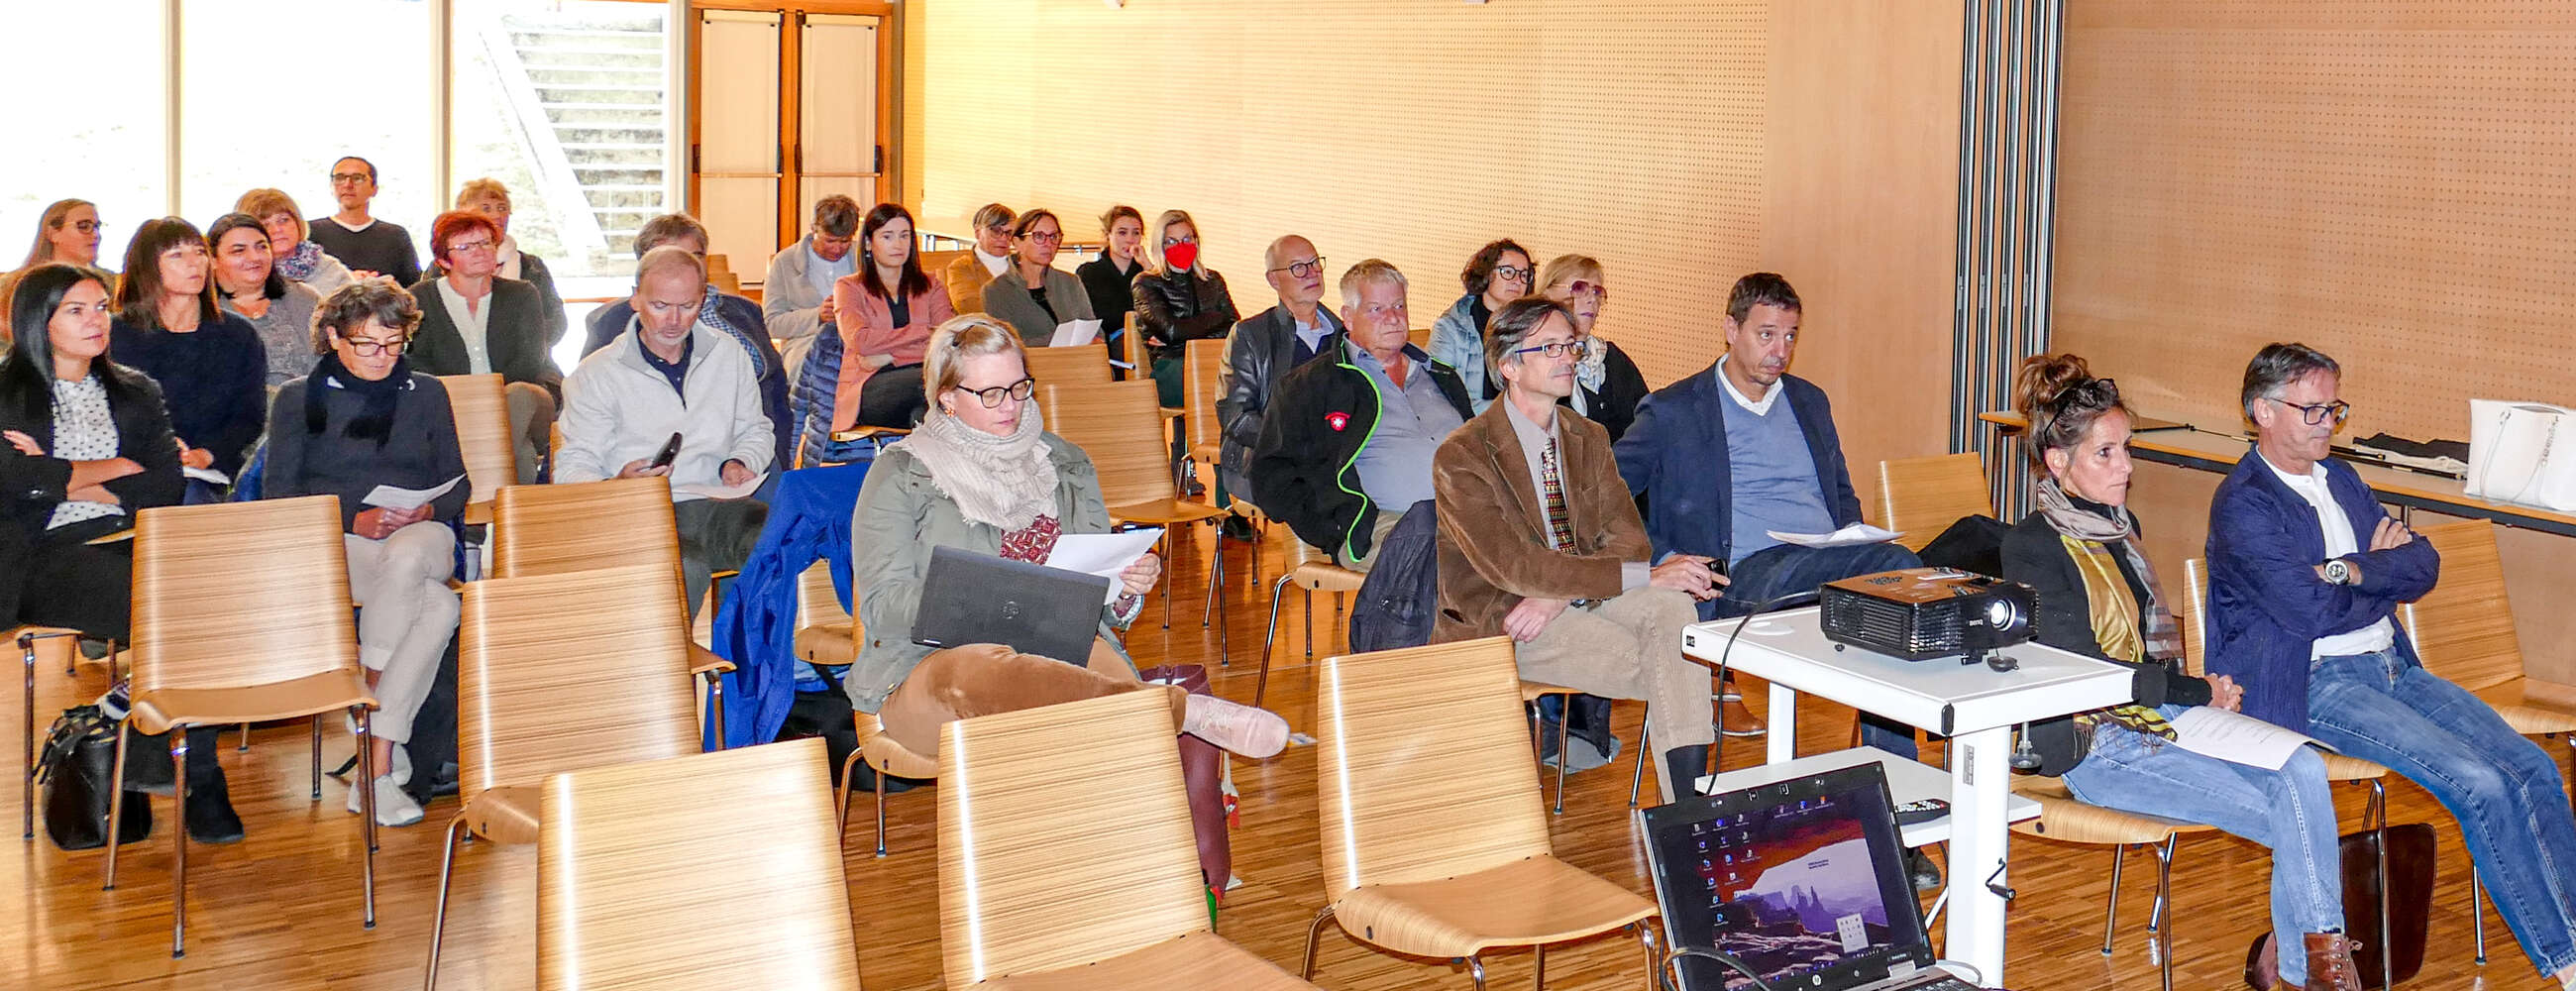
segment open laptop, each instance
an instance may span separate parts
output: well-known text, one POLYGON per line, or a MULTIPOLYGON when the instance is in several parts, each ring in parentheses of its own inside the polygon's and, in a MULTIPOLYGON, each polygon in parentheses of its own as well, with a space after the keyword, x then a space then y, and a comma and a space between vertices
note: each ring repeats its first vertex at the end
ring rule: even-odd
POLYGON ((1053 658, 1079 666, 1087 665, 1111 579, 1105 577, 1021 562, 946 546, 934 547, 912 628, 915 643, 936 647, 949 647, 975 643, 1001 643, 1018 652, 1053 658))
MULTIPOLYGON (((1905 867, 1899 829, 1882 766, 1869 762, 1770 785, 1681 801, 1638 811, 1666 932, 1676 948, 1714 949, 1742 961, 1778 991, 1969 991, 1971 986, 1939 970, 1905 867)), ((1684 991, 1753 988, 1753 981, 1711 959, 1683 958, 1684 991)))

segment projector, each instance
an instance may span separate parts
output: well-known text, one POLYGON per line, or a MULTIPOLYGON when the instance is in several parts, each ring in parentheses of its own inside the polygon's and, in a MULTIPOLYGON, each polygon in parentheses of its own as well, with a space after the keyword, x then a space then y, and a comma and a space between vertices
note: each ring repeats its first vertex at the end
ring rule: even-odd
POLYGON ((1988 653, 2032 639, 2036 592, 2024 584, 1947 568, 1916 568, 1853 577, 1826 584, 1819 589, 1821 632, 1832 641, 1914 661, 1957 656, 1964 665, 1984 660, 1998 671, 2011 670, 2012 660, 1988 653))

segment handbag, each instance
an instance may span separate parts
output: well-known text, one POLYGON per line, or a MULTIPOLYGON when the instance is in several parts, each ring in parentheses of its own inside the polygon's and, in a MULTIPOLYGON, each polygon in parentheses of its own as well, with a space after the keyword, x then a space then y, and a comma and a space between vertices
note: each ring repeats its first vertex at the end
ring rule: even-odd
MULTIPOLYGON (((106 718, 93 704, 66 710, 49 731, 37 766, 47 836, 61 849, 68 851, 102 847, 110 810, 119 723, 106 718)), ((151 804, 141 791, 127 790, 117 843, 137 843, 149 837, 152 830, 151 804)))
MULTIPOLYGON (((2387 954, 2392 979, 2399 984, 2416 976, 2423 964, 2436 853, 2433 827, 2424 822, 2387 826, 2388 946, 2380 946, 2380 897, 2377 834, 2366 830, 2341 836, 2339 844, 2346 934, 2360 944, 2353 957, 2364 988, 2386 990, 2380 980, 2382 955, 2387 954)), ((2248 949, 2245 980, 2255 987, 2273 986, 2260 978, 2277 978, 2276 964, 2265 951, 2272 934, 2266 931, 2248 949)), ((2288 947, 2279 950, 2304 953, 2303 947, 2288 947)))
POLYGON ((2576 511, 2576 410, 2546 404, 2471 400, 2470 466, 2465 479, 2465 493, 2473 497, 2563 511, 2576 511))

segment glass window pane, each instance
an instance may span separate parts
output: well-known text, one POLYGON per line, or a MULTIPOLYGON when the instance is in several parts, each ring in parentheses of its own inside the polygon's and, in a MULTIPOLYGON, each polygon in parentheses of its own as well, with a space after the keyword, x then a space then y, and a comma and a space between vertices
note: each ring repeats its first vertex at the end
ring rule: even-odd
POLYGON ((99 262, 109 269, 121 269, 124 244, 142 221, 168 214, 166 118, 160 39, 161 0, 84 0, 78 3, 11 3, 0 39, 0 75, 12 81, 7 89, 26 97, 42 92, 79 93, 78 100, 20 100, 12 153, 0 155, 0 271, 18 268, 25 258, 44 207, 61 198, 92 200, 106 226, 99 243, 99 262))
POLYGON ((273 187, 292 195, 309 219, 338 211, 328 177, 335 158, 362 156, 377 166, 378 190, 370 215, 410 230, 424 266, 429 222, 450 200, 432 186, 431 33, 430 5, 413 0, 183 0, 182 208, 186 217, 202 228, 224 213, 250 188, 273 187))

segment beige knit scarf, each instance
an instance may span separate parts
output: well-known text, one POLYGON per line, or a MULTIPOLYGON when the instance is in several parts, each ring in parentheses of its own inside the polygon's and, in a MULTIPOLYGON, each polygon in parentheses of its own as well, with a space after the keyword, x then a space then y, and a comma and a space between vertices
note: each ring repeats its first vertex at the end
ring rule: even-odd
POLYGON ((1027 403, 1015 432, 1007 436, 985 433, 934 407, 909 437, 889 447, 907 450, 927 468, 936 487, 956 503, 965 520, 994 526, 1007 533, 1025 528, 1042 515, 1056 512, 1058 475, 1045 443, 1042 419, 1036 403, 1027 403))

